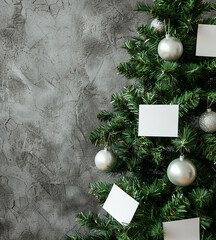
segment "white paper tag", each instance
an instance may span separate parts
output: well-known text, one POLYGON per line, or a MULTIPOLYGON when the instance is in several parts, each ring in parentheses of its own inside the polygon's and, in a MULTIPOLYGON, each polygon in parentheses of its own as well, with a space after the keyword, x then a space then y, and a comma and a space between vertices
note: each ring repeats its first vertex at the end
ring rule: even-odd
POLYGON ((193 219, 180 220, 176 221, 166 222, 163 223, 164 235, 164 240, 200 240, 200 218, 191 218, 193 219))
POLYGON ((198 26, 197 39, 196 52, 196 56, 212 57, 216 57, 216 25, 200 24, 198 26))
POLYGON ((120 188, 116 185, 114 184, 103 206, 104 209, 114 218, 121 224, 124 226, 128 225, 131 221, 136 211, 139 204, 138 202, 126 193, 120 188))
POLYGON ((179 109, 179 105, 139 105, 139 128, 138 135, 141 136, 162 137, 177 137, 178 135, 178 123, 179 109))

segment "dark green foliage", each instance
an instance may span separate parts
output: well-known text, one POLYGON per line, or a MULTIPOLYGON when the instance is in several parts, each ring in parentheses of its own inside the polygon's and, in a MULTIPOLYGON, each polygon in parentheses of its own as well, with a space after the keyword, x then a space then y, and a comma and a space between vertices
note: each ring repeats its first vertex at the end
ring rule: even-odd
POLYGON ((194 24, 194 23, 201 14, 205 11, 216 10, 216 4, 208 3, 206 3, 201 0, 179 0, 175 1, 171 0, 155 0, 153 6, 149 6, 144 4, 145 3, 138 3, 137 8, 140 11, 145 11, 150 13, 154 17, 156 17, 162 20, 170 18, 173 23, 174 26, 180 26, 183 28, 187 28, 191 25, 188 24, 194 24))
POLYGON ((89 212, 91 213, 80 212, 82 213, 79 213, 77 217, 77 221, 82 225, 86 225, 87 227, 87 228, 91 229, 102 230, 108 230, 107 225, 107 223, 102 219, 97 216, 97 214, 93 213, 89 212))
POLYGON ((193 189, 191 193, 189 195, 192 200, 192 201, 196 207, 196 208, 200 208, 201 209, 205 206, 209 204, 213 199, 213 194, 214 194, 213 190, 209 189, 208 190, 203 188, 196 188, 198 189, 193 189))
POLYGON ((95 235, 97 234, 93 235, 86 235, 78 233, 74 235, 69 237, 70 236, 66 236, 66 240, 103 240, 105 239, 104 235, 95 235))
MULTIPOLYGON (((163 240, 162 222, 196 217, 200 217, 201 227, 201 240, 216 240, 216 229, 214 225, 216 221, 216 212, 214 204, 216 200, 216 133, 205 133, 199 128, 197 121, 200 115, 206 111, 207 101, 214 102, 216 98, 216 58, 195 57, 197 29, 199 23, 216 24, 216 18, 200 18, 201 14, 207 11, 216 10, 216 4, 208 3, 201 0, 154 0, 154 4, 150 6, 139 2, 136 8, 140 11, 145 11, 161 21, 165 21, 166 28, 169 18, 171 23, 170 35, 180 39, 184 47, 184 52, 181 58, 175 62, 165 61, 158 56, 157 49, 159 43, 164 37, 164 33, 159 32, 147 24, 138 27, 138 35, 122 45, 128 52, 131 59, 127 62, 119 63, 117 68, 121 74, 129 79, 135 79, 135 84, 126 86, 120 93, 114 93, 111 98, 113 109, 109 111, 103 110, 98 115, 98 119, 104 124, 91 132, 90 139, 96 146, 109 146, 115 154, 117 161, 116 165, 106 171, 120 174, 122 176, 115 183, 122 189, 140 203, 132 222, 127 226, 122 226, 108 214, 99 217, 96 213, 81 212, 77 217, 77 222, 90 228, 90 234, 82 235, 78 233, 67 239, 81 240, 90 239, 121 240, 163 240), (179 104, 179 138, 168 138, 138 137, 138 117, 140 104, 179 104), (197 177, 193 184, 187 187, 177 187, 168 180, 166 173, 167 167, 172 160, 178 158, 180 154, 180 148, 184 153, 186 158, 191 160, 197 168, 197 177)), ((102 205, 105 201, 114 183, 106 183, 99 182, 89 184, 90 192, 98 199, 98 203, 102 205)), ((216 106, 213 102, 211 110, 216 111, 216 106)))
POLYGON ((180 150, 183 145, 185 151, 190 152, 196 149, 197 139, 198 135, 196 129, 193 128, 186 125, 182 132, 179 132, 179 138, 174 139, 172 142, 176 149, 180 150))
POLYGON ((215 134, 210 134, 210 133, 208 134, 204 134, 202 135, 200 140, 201 140, 200 146, 202 150, 204 156, 209 160, 213 161, 214 165, 216 162, 216 138, 215 134))

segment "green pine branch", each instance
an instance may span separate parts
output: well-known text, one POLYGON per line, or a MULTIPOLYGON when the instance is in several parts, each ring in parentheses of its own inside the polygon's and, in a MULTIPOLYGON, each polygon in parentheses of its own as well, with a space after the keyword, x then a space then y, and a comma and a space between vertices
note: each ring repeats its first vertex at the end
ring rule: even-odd
POLYGON ((176 149, 180 151, 181 148, 183 147, 185 151, 190 152, 191 152, 197 148, 197 137, 198 139, 197 129, 193 128, 189 126, 185 126, 182 131, 180 129, 179 133, 179 137, 172 140, 172 142, 176 149))
POLYGON ((168 221, 180 219, 184 219, 185 217, 185 213, 187 212, 187 208, 190 207, 190 203, 187 197, 186 198, 183 194, 177 193, 177 194, 172 196, 172 199, 168 201, 166 205, 162 208, 162 212, 161 213, 164 220, 168 221))
POLYGON ((204 156, 215 164, 216 162, 216 138, 215 134, 207 133, 206 133, 201 136, 200 150, 204 156))
POLYGON ((91 213, 93 212, 86 213, 85 211, 81 212, 80 212, 76 218, 77 222, 81 223, 79 224, 81 225, 85 225, 89 230, 94 229, 100 231, 104 231, 108 230, 108 224, 104 219, 97 217, 99 216, 95 213, 91 213))
POLYGON ((67 236, 66 235, 65 240, 105 240, 104 234, 103 236, 102 234, 100 235, 93 234, 93 235, 86 234, 77 233, 71 236, 67 236))
POLYGON ((172 104, 179 104, 179 116, 181 117, 187 113, 191 110, 195 109, 198 105, 200 100, 200 95, 198 95, 202 92, 201 89, 198 88, 193 91, 185 91, 181 96, 177 96, 169 103, 172 104))
POLYGON ((208 190, 204 188, 196 188, 191 191, 191 193, 189 193, 189 197, 193 203, 196 207, 196 208, 200 208, 201 209, 206 206, 210 203, 212 202, 214 193, 212 189, 208 190))

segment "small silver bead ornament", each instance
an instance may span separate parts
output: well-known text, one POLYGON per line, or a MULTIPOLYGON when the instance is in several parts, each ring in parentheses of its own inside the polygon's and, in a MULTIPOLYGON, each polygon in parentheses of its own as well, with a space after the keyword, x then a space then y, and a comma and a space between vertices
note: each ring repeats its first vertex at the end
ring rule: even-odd
POLYGON ((106 146, 105 148, 97 153, 95 157, 95 164, 97 168, 103 171, 105 171, 111 166, 115 163, 116 160, 114 155, 111 151, 110 152, 106 146))
POLYGON ((187 186, 189 185, 195 180, 196 176, 196 168, 193 163, 189 160, 188 159, 184 159, 184 157, 182 154, 180 157, 172 161, 169 165, 167 169, 167 175, 170 181, 174 184, 178 186, 187 186))
POLYGON ((182 56, 183 52, 183 46, 180 40, 174 37, 170 37, 170 35, 168 34, 166 34, 166 37, 160 41, 159 45, 158 46, 158 53, 161 58, 167 61, 175 61, 179 59, 182 56))
POLYGON ((213 111, 209 108, 208 107, 207 111, 200 116, 199 123, 201 129, 206 132, 212 133, 216 131, 216 112, 213 111))

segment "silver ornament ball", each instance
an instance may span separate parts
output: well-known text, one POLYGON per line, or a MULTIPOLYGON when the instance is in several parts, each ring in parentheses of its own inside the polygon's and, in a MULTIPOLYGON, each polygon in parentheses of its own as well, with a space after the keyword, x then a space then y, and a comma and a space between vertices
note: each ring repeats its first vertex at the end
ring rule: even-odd
POLYGON ((170 37, 169 35, 166 35, 166 38, 162 39, 159 44, 158 47, 158 53, 161 58, 168 61, 175 61, 179 59, 182 56, 183 52, 183 46, 181 42, 181 41, 174 37, 170 37))
POLYGON ((150 27, 151 25, 151 28, 153 28, 158 31, 161 32, 165 31, 164 30, 164 24, 160 21, 158 19, 154 19, 151 23, 150 27))
POLYGON ((207 109, 207 111, 200 116, 199 123, 201 129, 206 132, 212 133, 216 131, 216 112, 212 111, 209 107, 209 109, 207 109))
POLYGON ((196 176, 196 168, 193 163, 189 160, 183 158, 185 157, 181 156, 178 158, 172 161, 169 165, 167 170, 167 174, 170 181, 174 184, 178 186, 187 186, 189 185, 195 180, 196 176))
POLYGON ((109 152, 108 148, 103 148, 105 149, 100 151, 96 154, 95 159, 95 164, 97 168, 103 171, 107 170, 109 167, 115 163, 115 158, 114 154, 110 151, 109 152))

